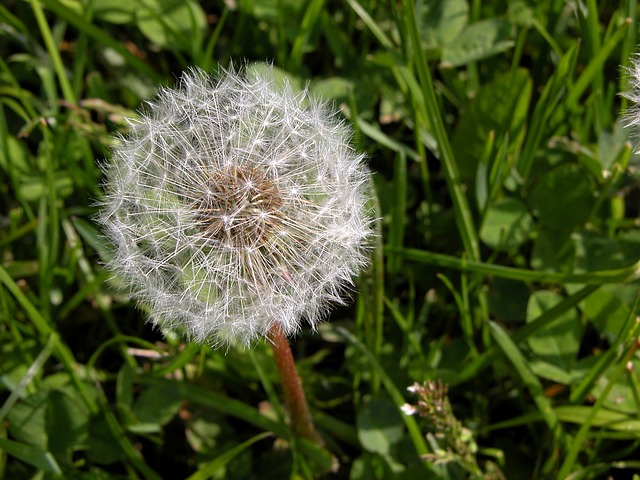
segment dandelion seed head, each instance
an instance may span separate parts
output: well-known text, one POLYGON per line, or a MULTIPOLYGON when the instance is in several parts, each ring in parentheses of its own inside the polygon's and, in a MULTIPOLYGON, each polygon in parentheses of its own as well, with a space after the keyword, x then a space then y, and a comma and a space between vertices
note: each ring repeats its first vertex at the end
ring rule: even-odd
MULTIPOLYGON (((629 100, 631 104, 623 116, 623 125, 627 128, 632 128, 632 138, 637 141, 640 136, 638 129, 640 125, 640 55, 637 54, 632 57, 630 66, 624 69, 628 86, 627 91, 620 93, 623 97, 629 100)), ((634 152, 638 153, 638 146, 634 152)))
POLYGON ((277 84, 271 72, 229 71, 213 78, 196 68, 183 75, 176 89, 164 89, 131 124, 130 133, 121 138, 105 171, 105 194, 98 220, 115 249, 107 266, 126 282, 131 296, 148 307, 149 317, 158 327, 181 330, 192 340, 213 345, 236 343, 250 344, 267 334, 276 322, 288 336, 299 332, 304 320, 313 328, 325 317, 331 304, 341 302, 355 275, 367 264, 372 217, 367 205, 370 176, 361 156, 349 145, 350 129, 323 103, 311 98, 307 91, 296 95, 287 83, 277 84))

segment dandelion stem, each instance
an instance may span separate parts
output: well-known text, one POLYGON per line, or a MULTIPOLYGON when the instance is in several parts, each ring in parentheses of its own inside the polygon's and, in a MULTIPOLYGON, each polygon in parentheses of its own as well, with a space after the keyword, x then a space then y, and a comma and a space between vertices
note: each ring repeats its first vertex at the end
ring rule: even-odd
POLYGON ((297 372, 290 346, 287 339, 278 323, 274 323, 270 331, 269 337, 271 341, 276 362, 285 398, 285 401, 290 413, 292 428, 295 434, 319 442, 320 440, 315 430, 309 411, 301 380, 297 372))

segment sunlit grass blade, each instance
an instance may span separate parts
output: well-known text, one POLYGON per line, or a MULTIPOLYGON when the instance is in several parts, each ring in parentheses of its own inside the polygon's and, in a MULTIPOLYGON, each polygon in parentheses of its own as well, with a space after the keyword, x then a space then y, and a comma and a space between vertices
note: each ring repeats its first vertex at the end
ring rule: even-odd
POLYGON ((60 53, 54 40, 52 32, 48 24, 39 0, 31 0, 30 2, 42 36, 55 70, 65 100, 71 104, 75 104, 76 100, 70 83, 65 71, 61 58, 60 53))
POLYGON ((402 20, 411 40, 411 46, 417 71, 425 101, 425 110, 424 115, 428 120, 428 127, 437 142, 440 159, 442 163, 448 188, 453 201, 457 223, 466 253, 471 260, 480 260, 479 244, 471 210, 467 199, 463 191, 462 184, 456 163, 437 99, 431 74, 425 58, 418 29, 414 2, 407 0, 402 1, 402 20))
POLYGON ((67 21, 80 31, 86 34, 102 44, 112 48, 125 59, 127 63, 154 82, 160 82, 164 79, 151 68, 125 48, 122 43, 115 39, 103 30, 88 22, 82 17, 67 7, 57 0, 40 0, 42 4, 54 13, 67 21))
POLYGON ((586 90, 600 73, 604 64, 620 41, 625 37, 627 29, 630 25, 626 24, 621 28, 617 29, 615 32, 599 50, 582 72, 579 78, 571 87, 566 100, 566 104, 570 109, 574 109, 578 106, 578 102, 586 90))
POLYGON ((565 273, 531 270, 485 263, 433 252, 408 248, 400 250, 405 259, 439 266, 445 268, 452 268, 467 272, 474 272, 514 280, 528 282, 569 283, 577 284, 598 285, 612 283, 624 283, 633 281, 640 278, 640 261, 627 267, 580 273, 565 273))

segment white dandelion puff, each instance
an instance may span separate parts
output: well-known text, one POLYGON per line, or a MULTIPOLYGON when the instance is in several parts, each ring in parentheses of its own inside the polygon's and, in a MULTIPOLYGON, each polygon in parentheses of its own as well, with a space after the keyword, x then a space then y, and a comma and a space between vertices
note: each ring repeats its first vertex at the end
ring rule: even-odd
POLYGON ((106 266, 127 283, 132 297, 148 306, 150 319, 159 327, 182 330, 192 340, 213 345, 240 342, 248 345, 267 334, 276 323, 287 336, 298 332, 304 319, 313 328, 324 318, 331 303, 342 302, 344 291, 367 262, 372 219, 367 204, 370 175, 362 156, 350 146, 350 129, 323 103, 315 100, 306 92, 295 94, 287 83, 277 84, 269 68, 266 73, 227 71, 214 78, 195 68, 183 75, 176 89, 163 89, 136 121, 131 121, 131 130, 113 151, 113 158, 105 168, 105 194, 98 220, 114 248, 113 257, 106 266))
MULTIPOLYGON (((639 136, 638 132, 640 125, 640 56, 637 54, 630 59, 631 65, 625 69, 628 90, 620 94, 632 103, 622 117, 624 127, 632 129, 631 136, 636 142, 639 136)), ((638 147, 636 147, 636 153, 638 153, 638 147)))

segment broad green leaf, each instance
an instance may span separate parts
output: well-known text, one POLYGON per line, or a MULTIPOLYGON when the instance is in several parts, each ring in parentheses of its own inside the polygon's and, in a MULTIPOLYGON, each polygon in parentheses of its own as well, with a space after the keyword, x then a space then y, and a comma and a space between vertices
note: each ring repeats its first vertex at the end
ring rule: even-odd
POLYGON ((531 265, 535 270, 567 273, 572 272, 575 259, 575 250, 570 238, 566 232, 543 227, 539 227, 535 237, 531 259, 531 265))
MULTIPOLYGON (((47 179, 43 176, 25 176, 21 177, 20 194, 23 199, 30 201, 35 201, 46 195, 47 195, 47 190, 50 186, 47 179)), ((57 195, 65 197, 70 195, 73 191, 73 179, 65 172, 57 172, 54 184, 57 192, 57 195)))
MULTIPOLYGON (((574 364, 579 350, 582 333, 581 323, 576 310, 572 309, 561 315, 549 325, 529 337, 527 341, 534 354, 541 360, 562 370, 568 371, 574 364)), ((530 322, 560 302, 563 298, 554 292, 541 290, 532 294, 529 301, 527 311, 527 322, 530 322)))
MULTIPOLYGON (((384 457, 378 454, 365 453, 354 461, 351 467, 349 478, 351 480, 383 480, 396 477, 393 473, 384 457)), ((420 474, 424 475, 424 471, 421 471, 420 474)))
POLYGON ((8 425, 8 429, 11 437, 19 441, 42 448, 46 448, 48 440, 45 423, 45 417, 49 390, 42 390, 26 397, 14 405, 7 415, 8 425))
MULTIPOLYGON (((603 405, 613 411, 634 415, 640 410, 639 400, 636 396, 638 385, 633 385, 640 376, 640 362, 636 361, 629 363, 632 375, 622 375, 612 387, 603 405)), ((591 392, 594 398, 599 398, 609 382, 611 376, 614 372, 618 364, 613 364, 602 376, 598 378, 591 392)))
POLYGON ((310 92, 320 98, 327 99, 331 99, 337 102, 347 102, 351 91, 354 89, 354 83, 347 79, 339 77, 333 77, 316 81, 310 86, 310 92))
POLYGON ((518 281, 499 277, 494 277, 489 286, 488 298, 490 309, 492 316, 504 323, 522 323, 526 317, 526 306, 531 293, 531 289, 527 282, 518 281))
POLYGON ((168 384, 149 387, 143 391, 136 401, 133 410, 135 417, 139 420, 140 424, 128 426, 132 431, 145 432, 153 432, 161 430, 161 426, 166 424, 176 415, 185 399, 178 390, 174 389, 168 384))
POLYGON ((191 419, 186 423, 185 436, 187 441, 191 447, 195 452, 202 453, 213 449, 217 443, 222 432, 222 428, 219 422, 215 422, 207 418, 205 414, 191 419))
POLYGON ((587 220, 595 201, 595 187, 587 171, 581 165, 565 163, 554 168, 542 177, 539 183, 534 187, 530 197, 530 206, 542 225, 561 232, 570 232, 587 220))
POLYGON ((513 154, 521 142, 530 101, 532 84, 528 70, 519 69, 511 73, 498 75, 478 92, 477 97, 467 105, 460 118, 453 135, 452 146, 455 158, 462 178, 469 180, 476 174, 481 157, 490 134, 500 140, 509 142, 508 155, 513 154))
POLYGON ((543 361, 534 359, 529 361, 529 365, 533 373, 534 373, 539 377, 555 382, 566 385, 570 384, 575 377, 571 375, 568 371, 553 364, 543 361))
MULTIPOLYGON (((283 16, 289 19, 297 19, 301 10, 306 4, 297 0, 262 0, 258 2, 254 2, 251 6, 251 13, 258 19, 273 22, 277 22, 282 21, 283 16)), ((241 6, 244 4, 238 4, 241 6)))
POLYGON ((136 1, 124 0, 95 0, 92 2, 93 12, 96 18, 115 24, 125 24, 133 21, 136 10, 140 8, 136 1))
POLYGON ((294 92, 301 92, 304 87, 304 83, 302 79, 290 73, 283 69, 266 62, 253 62, 248 64, 245 70, 246 73, 249 78, 268 76, 274 78, 274 85, 276 89, 281 88, 285 83, 289 85, 294 92))
POLYGON ((619 268, 626 266, 638 260, 637 258, 631 261, 626 258, 622 247, 618 241, 601 234, 586 232, 572 234, 572 239, 574 243, 576 255, 575 263, 576 261, 575 271, 592 271, 619 268))
POLYGON ((471 63, 510 49, 515 44, 510 38, 512 24, 507 20, 494 18, 492 19, 482 20, 467 26, 455 39, 443 47, 441 63, 443 67, 457 67, 471 63))
POLYGON ((89 426, 89 436, 87 440, 87 456, 91 461, 99 464, 108 465, 113 463, 125 457, 125 453, 122 449, 118 440, 113 433, 102 415, 90 419, 89 426))
POLYGON ((138 27, 149 40, 163 47, 176 48, 189 51, 194 36, 200 35, 206 24, 205 14, 200 5, 192 0, 145 0, 144 7, 136 9, 138 27))
POLYGON ((46 429, 48 436, 48 441, 49 449, 60 458, 60 456, 68 456, 69 462, 71 459, 70 455, 74 447, 78 446, 86 437, 89 418, 89 413, 81 399, 79 399, 75 390, 69 389, 70 392, 53 390, 49 395, 46 416, 46 429))
POLYGON ((610 339, 615 338, 619 333, 626 320, 629 315, 629 304, 625 296, 637 294, 638 288, 632 285, 604 285, 599 291, 592 294, 580 303, 580 308, 585 316, 599 331, 610 339))
POLYGON ((521 0, 513 0, 508 3, 508 18, 514 22, 515 24, 528 27, 531 26, 535 14, 533 10, 529 7, 525 1, 521 0))
POLYGON ((364 449, 368 451, 383 454, 388 454, 393 444, 397 443, 402 437, 404 427, 402 419, 396 406, 390 400, 382 398, 374 398, 364 403, 363 407, 359 414, 357 419, 358 437, 364 449))
POLYGON ((116 384, 116 402, 119 407, 128 409, 132 407, 133 401, 133 370, 130 364, 125 363, 119 371, 118 374, 116 384))
POLYGON ((499 251, 506 251, 520 246, 528 239, 532 229, 533 221, 526 207, 520 200, 513 198, 506 198, 498 201, 489 207, 480 231, 480 237, 483 242, 489 246, 499 251))
POLYGON ((416 13, 423 43, 428 47, 442 47, 451 43, 459 36, 467 24, 469 15, 469 7, 466 0, 418 0, 416 3, 416 13))

